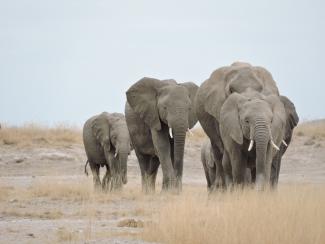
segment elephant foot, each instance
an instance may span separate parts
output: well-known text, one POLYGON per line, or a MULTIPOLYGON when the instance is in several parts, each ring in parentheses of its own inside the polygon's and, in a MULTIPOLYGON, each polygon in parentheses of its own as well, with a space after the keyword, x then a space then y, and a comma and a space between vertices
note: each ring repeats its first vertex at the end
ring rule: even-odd
POLYGON ((122 179, 120 176, 115 176, 117 177, 113 177, 111 180, 110 185, 110 191, 121 191, 122 189, 123 184, 122 179))
POLYGON ((156 175, 154 174, 148 175, 150 174, 146 174, 142 179, 142 192, 145 194, 151 194, 155 192, 155 185, 156 175))

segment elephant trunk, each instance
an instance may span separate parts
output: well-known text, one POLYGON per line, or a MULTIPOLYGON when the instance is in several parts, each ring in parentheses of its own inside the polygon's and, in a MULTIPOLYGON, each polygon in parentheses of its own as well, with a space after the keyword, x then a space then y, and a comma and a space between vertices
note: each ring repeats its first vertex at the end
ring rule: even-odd
POLYGON ((178 188, 181 189, 182 176, 183 172, 183 166, 184 150, 185 144, 186 132, 188 128, 186 124, 185 126, 177 126, 173 128, 174 140, 174 166, 175 174, 177 182, 176 183, 178 188))
POLYGON ((267 166, 266 157, 268 146, 269 140, 270 142, 269 126, 264 118, 256 118, 255 123, 253 135, 254 139, 256 143, 256 186, 258 190, 262 190, 265 186, 268 181, 266 171, 267 173, 267 166))
POLYGON ((119 159, 119 173, 122 180, 123 184, 126 184, 127 182, 127 166, 128 152, 126 151, 119 151, 118 155, 119 159))

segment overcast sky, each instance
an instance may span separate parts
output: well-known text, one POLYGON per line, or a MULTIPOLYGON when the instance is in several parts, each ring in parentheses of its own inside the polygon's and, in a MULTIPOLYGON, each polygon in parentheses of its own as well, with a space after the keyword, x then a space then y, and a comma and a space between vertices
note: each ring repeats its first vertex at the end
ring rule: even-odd
POLYGON ((132 0, 126 1, 86 0, 0 0, 0 121, 12 124, 20 124, 31 121, 52 125, 61 122, 80 125, 90 116, 103 111, 114 112, 124 112, 125 92, 130 85, 145 76, 162 79, 173 78, 180 82, 193 81, 199 85, 218 67, 228 65, 237 60, 241 60, 265 67, 273 74, 281 93, 288 96, 295 104, 301 119, 325 118, 325 82, 323 73, 325 69, 325 1, 293 1, 285 0, 265 1, 261 0, 247 1, 174 1, 132 0))

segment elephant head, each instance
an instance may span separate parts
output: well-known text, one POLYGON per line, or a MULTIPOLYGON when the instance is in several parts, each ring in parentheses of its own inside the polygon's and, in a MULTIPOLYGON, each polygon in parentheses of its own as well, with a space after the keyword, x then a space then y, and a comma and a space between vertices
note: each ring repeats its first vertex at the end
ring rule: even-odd
POLYGON ((247 145, 250 141, 249 146, 246 150, 250 151, 254 148, 256 151, 256 176, 257 188, 262 188, 269 182, 272 157, 278 149, 284 137, 286 122, 286 112, 284 106, 279 97, 275 95, 265 96, 258 93, 250 93, 252 92, 243 94, 232 93, 223 105, 220 114, 220 131, 223 138, 229 136, 232 140, 232 141, 240 145, 247 145), (255 147, 253 146, 255 141, 255 147))
POLYGON ((104 112, 98 116, 93 120, 92 127, 93 133, 101 147, 103 148, 105 156, 107 160, 111 165, 109 165, 114 177, 114 176, 118 176, 122 181, 125 185, 127 182, 127 160, 131 150, 131 145, 130 139, 125 120, 123 115, 115 113, 111 114, 104 112))
POLYGON ((247 63, 236 62, 229 66, 220 68, 213 72, 208 80, 203 83, 201 92, 204 103, 204 108, 207 112, 218 120, 219 120, 220 111, 222 106, 231 93, 243 93, 251 91, 259 92, 265 95, 279 95, 279 93, 275 82, 271 74, 265 69, 263 67, 253 66, 247 63))
POLYGON ((170 132, 170 137, 174 139, 174 165, 180 164, 182 169, 183 161, 186 131, 194 126, 197 121, 196 115, 193 107, 194 101, 198 86, 191 82, 182 83, 178 83, 174 80, 161 80, 150 78, 143 78, 133 85, 132 85, 126 93, 128 102, 131 107, 151 130, 155 130, 159 131, 167 128, 170 132))

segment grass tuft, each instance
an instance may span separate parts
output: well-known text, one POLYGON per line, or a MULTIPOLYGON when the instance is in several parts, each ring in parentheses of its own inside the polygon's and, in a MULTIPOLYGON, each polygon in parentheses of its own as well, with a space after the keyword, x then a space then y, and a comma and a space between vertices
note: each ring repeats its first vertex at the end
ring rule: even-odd
POLYGON ((248 243, 252 244, 265 243, 289 244, 292 243, 325 243, 325 234, 324 229, 325 213, 324 209, 325 203, 325 188, 322 186, 292 186, 290 187, 281 187, 277 192, 266 192, 258 193, 252 190, 237 191, 229 193, 220 193, 215 196, 208 196, 202 193, 194 193, 188 192, 166 204, 159 212, 156 222, 146 227, 142 237, 146 240, 162 243, 193 244, 200 243, 211 244, 218 243, 223 244, 248 243))

